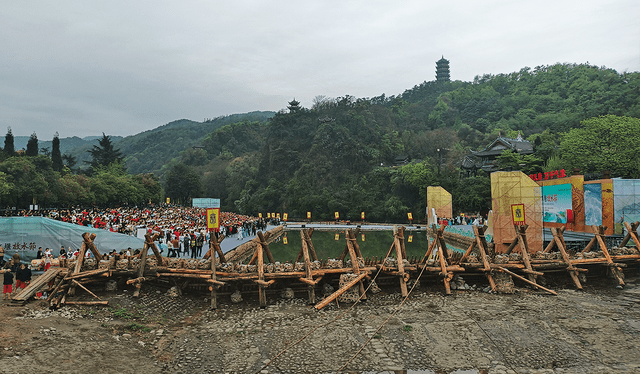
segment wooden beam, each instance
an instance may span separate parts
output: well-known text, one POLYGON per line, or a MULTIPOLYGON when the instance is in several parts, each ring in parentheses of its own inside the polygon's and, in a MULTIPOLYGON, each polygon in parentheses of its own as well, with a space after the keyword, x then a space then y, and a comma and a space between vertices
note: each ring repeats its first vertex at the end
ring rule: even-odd
POLYGON ((527 283, 545 291, 552 294, 557 296, 557 293, 554 291, 546 288, 521 276, 510 271, 503 267, 498 267, 500 270, 517 278, 527 283))
MULTIPOLYGON (((398 271, 399 273, 403 274, 405 273, 403 260, 404 258, 402 249, 401 240, 403 243, 403 235, 404 227, 399 227, 396 225, 394 225, 394 240, 396 252, 398 271)), ((400 277, 400 285, 401 295, 404 297, 408 296, 407 284, 404 275, 400 277)), ((445 270, 446 272, 446 265, 445 270)))
POLYGON ((319 310, 343 294, 357 283, 362 281, 366 274, 362 273, 338 290, 314 306, 315 310, 319 310))

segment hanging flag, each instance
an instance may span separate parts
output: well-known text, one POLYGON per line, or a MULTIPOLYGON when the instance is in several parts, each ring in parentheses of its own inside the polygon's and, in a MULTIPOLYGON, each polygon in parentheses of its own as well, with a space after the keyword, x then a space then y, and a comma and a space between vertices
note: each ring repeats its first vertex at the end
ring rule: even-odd
POLYGON ((288 239, 285 235, 283 238, 283 244, 286 245, 288 244, 288 239))
POLYGON ((361 220, 365 220, 365 212, 363 212, 365 211, 361 212, 361 220))
POLYGON ((258 213, 258 217, 261 218, 262 218, 262 213, 258 213))
POLYGON ((412 221, 413 220, 412 213, 410 212, 407 213, 408 220, 412 221))
POLYGON ((365 240, 365 234, 361 234, 361 241, 364 242, 365 240))
POLYGON ((336 233, 334 237, 335 241, 338 241, 339 239, 339 233, 336 233))
POLYGON ((409 235, 408 238, 408 242, 411 243, 413 242, 413 235, 409 235))
POLYGON ((339 218, 339 212, 336 211, 334 214, 335 215, 335 219, 338 220, 339 218))
POLYGON ((169 204, 170 204, 170 199, 168 196, 166 199, 166 203, 169 204))
POLYGON ((267 213, 267 218, 271 218, 271 213, 267 213))
POLYGON ((307 219, 311 219, 311 212, 309 211, 307 211, 307 219))
POLYGON ((284 213, 283 216, 283 220, 286 221, 288 220, 288 213, 284 213))
POLYGON ((277 213, 276 216, 277 219, 280 219, 280 213, 277 213))

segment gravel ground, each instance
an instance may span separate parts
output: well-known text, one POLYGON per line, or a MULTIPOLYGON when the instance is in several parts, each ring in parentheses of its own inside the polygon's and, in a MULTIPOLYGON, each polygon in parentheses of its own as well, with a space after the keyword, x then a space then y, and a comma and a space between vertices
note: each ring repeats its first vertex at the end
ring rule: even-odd
POLYGON ((584 291, 575 291, 568 286, 550 284, 560 295, 552 296, 519 287, 513 295, 498 295, 479 291, 455 291, 453 296, 444 296, 437 286, 421 285, 395 315, 391 316, 402 300, 397 290, 387 287, 347 312, 349 305, 333 303, 317 312, 301 298, 307 293, 295 293, 299 298, 287 300, 269 296, 267 309, 259 309, 255 295, 243 294, 245 300, 238 304, 231 304, 228 296, 220 298, 218 310, 210 311, 205 296, 187 294, 177 298, 168 297, 166 291, 144 284, 141 299, 132 299, 130 290, 99 294, 110 302, 108 307, 65 307, 52 312, 39 300, 22 307, 8 307, 6 301, 0 302, 0 373, 85 373, 98 370, 102 373, 330 373, 339 369, 371 338, 369 343, 345 369, 353 373, 638 373, 640 368, 637 348, 640 344, 640 279, 636 276, 629 278, 625 289, 617 290, 604 279, 599 279, 600 286, 586 286, 584 291), (269 360, 318 326, 326 323, 296 345, 287 350, 267 366, 269 360))

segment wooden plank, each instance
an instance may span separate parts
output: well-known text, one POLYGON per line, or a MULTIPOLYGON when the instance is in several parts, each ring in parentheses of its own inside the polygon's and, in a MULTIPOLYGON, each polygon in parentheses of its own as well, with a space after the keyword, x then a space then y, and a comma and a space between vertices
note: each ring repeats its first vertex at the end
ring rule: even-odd
POLYGON ((319 310, 343 294, 357 283, 362 281, 366 274, 362 273, 338 290, 314 306, 315 310, 319 310))
POLYGON ((275 261, 271 253, 266 240, 262 232, 258 232, 257 234, 259 238, 264 251, 267 255, 268 260, 269 258, 270 263, 274 264, 276 262, 275 261))

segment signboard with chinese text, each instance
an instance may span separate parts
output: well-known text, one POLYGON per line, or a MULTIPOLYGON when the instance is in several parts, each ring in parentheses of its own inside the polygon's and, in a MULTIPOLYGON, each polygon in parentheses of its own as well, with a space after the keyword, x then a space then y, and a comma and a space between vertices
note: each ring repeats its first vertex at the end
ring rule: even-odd
POLYGON ((573 211, 572 200, 571 183, 566 184, 542 186, 542 200, 543 222, 562 223, 568 223, 568 216, 572 216, 573 211))
POLYGON ((526 223, 525 215, 524 204, 512 204, 511 207, 513 224, 516 225, 525 225, 526 223))

